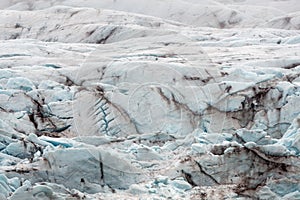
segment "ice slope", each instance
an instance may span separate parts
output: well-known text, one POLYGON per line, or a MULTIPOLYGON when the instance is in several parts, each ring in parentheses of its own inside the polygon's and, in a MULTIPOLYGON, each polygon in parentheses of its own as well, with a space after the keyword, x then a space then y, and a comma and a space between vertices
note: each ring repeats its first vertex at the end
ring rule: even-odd
MULTIPOLYGON (((138 199, 300 199, 299 161, 300 147, 299 139, 300 61, 300 31, 268 28, 242 28, 222 29, 203 27, 193 27, 164 19, 120 11, 89 8, 76 8, 61 6, 42 10, 29 11, 1 10, 0 15, 0 40, 0 199, 138 199)), ((281 3, 275 1, 274 8, 281 3)), ((237 6, 227 1, 230 6, 237 6)), ((189 0, 190 4, 198 2, 189 0)))
POLYGON ((5 40, 9 39, 30 38, 50 42, 65 42, 102 43, 106 43, 112 41, 118 41, 138 37, 144 37, 148 35, 159 35, 164 34, 165 29, 172 31, 178 23, 169 23, 164 20, 156 18, 134 14, 128 14, 123 12, 106 10, 99 10, 91 8, 87 9, 79 8, 59 7, 55 7, 46 10, 33 12, 27 11, 23 12, 17 11, 9 11, 5 10, 1 12, 1 30, 2 30, 0 38, 5 40), (162 27, 159 29, 156 27, 162 27))
POLYGON ((51 0, 53 1, 44 0, 32 1, 28 0, 26 1, 21 0, 17 1, 12 1, 8 4, 0 5, 3 8, 15 10, 31 10, 48 8, 55 5, 62 5, 80 7, 102 8, 129 12, 143 14, 171 20, 194 26, 205 26, 219 28, 244 27, 276 27, 287 28, 286 23, 289 29, 299 29, 299 15, 300 7, 297 0, 289 0, 285 1, 269 0, 261 1, 255 0, 239 1, 217 0, 202 0, 198 1, 190 0, 155 0, 151 1, 143 0, 129 0, 125 1, 115 0, 104 0, 100 1, 94 0, 51 0), (289 13, 294 13, 292 20, 285 21, 279 25, 271 23, 278 18, 290 18, 289 13))

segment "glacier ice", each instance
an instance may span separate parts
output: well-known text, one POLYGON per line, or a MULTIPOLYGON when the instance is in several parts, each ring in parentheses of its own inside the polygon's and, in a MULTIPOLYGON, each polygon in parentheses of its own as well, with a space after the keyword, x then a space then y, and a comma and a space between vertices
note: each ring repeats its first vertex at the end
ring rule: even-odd
POLYGON ((300 199, 300 157, 300 95, 299 82, 300 78, 299 12, 296 0, 277 1, 273 0, 259 1, 192 0, 174 1, 104 1, 86 0, 44 1, 8 0, 0 3, 0 22, 6 25, 0 27, 1 50, 0 59, 0 199, 20 200, 25 199, 213 199, 300 199))

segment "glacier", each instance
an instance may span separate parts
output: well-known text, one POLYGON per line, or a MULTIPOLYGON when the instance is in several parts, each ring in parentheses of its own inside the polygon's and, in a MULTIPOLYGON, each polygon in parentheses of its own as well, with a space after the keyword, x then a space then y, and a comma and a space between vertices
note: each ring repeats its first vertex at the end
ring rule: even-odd
POLYGON ((234 199, 238 200, 257 199, 300 200, 300 39, 299 7, 296 0, 279 1, 273 0, 260 1, 206 0, 144 1, 128 0, 124 1, 66 0, 39 1, 23 0, 6 0, 0 3, 0 155, 0 199, 20 200, 31 199, 196 199, 234 199))

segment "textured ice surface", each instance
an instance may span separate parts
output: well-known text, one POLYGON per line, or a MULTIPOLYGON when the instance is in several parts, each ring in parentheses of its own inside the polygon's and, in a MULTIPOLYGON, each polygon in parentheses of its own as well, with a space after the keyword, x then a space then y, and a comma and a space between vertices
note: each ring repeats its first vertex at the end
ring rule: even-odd
POLYGON ((297 0, 278 1, 272 0, 260 1, 256 0, 236 1, 230 0, 138 1, 134 0, 98 1, 94 0, 12 1, 0 1, 0 40, 0 199, 22 200, 27 199, 218 199, 300 199, 300 106, 299 8, 297 0))

